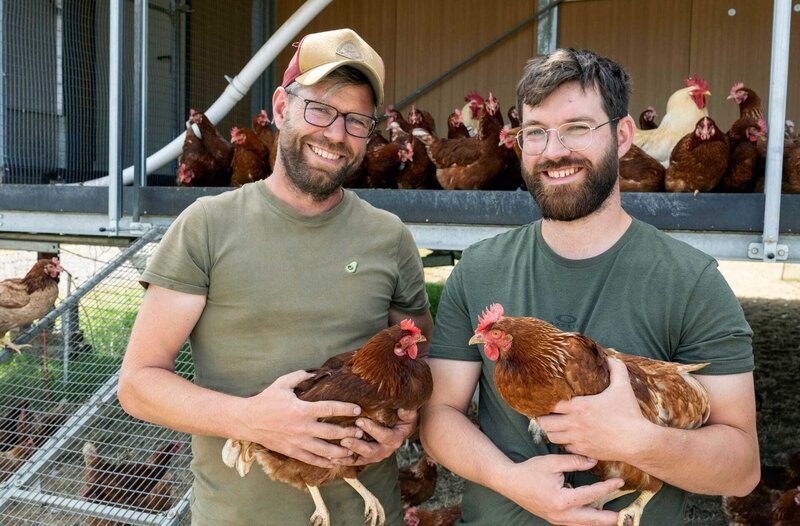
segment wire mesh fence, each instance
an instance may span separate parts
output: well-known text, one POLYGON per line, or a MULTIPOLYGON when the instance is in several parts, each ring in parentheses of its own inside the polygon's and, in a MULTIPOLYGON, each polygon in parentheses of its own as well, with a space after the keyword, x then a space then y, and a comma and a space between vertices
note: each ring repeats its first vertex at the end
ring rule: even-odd
MULTIPOLYGON (((189 467, 191 455, 188 436, 131 418, 120 408, 116 395, 118 372, 128 337, 144 292, 138 281, 144 262, 154 249, 160 232, 152 231, 91 274, 85 273, 69 296, 64 297, 52 312, 14 338, 15 345, 27 343, 21 354, 7 357, 13 351, 3 351, 0 368, 0 524, 5 525, 107 525, 126 524, 188 525, 190 521, 188 507, 192 479, 189 467)), ((176 365, 178 373, 191 380, 193 373, 188 347, 181 351, 176 365)), ((68 270, 69 257, 62 257, 63 266, 68 270)))
MULTIPOLYGON (((0 129, 0 183, 35 184, 82 182, 108 174, 109 2, 94 0, 0 0, 0 129)), ((208 0, 145 0, 148 10, 147 67, 148 72, 146 150, 149 156, 183 132, 189 108, 206 109, 226 88, 225 75, 234 76, 251 57, 253 47, 263 44, 263 33, 255 43, 253 27, 267 24, 263 0, 231 0, 225 3, 208 0)), ((126 167, 134 162, 133 122, 134 50, 134 0, 124 0, 122 18, 122 161, 126 167)), ((249 95, 218 126, 227 131, 234 124, 248 123, 253 112, 249 95)), ((174 184, 175 164, 170 163, 151 177, 150 184, 174 184)))

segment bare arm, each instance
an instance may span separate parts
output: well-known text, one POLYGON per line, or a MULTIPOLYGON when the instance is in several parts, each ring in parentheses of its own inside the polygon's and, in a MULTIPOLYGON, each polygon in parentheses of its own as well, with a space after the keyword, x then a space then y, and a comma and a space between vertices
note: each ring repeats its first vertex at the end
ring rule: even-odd
POLYGON ((590 469, 595 463, 584 457, 573 455, 546 455, 533 458, 519 464, 515 463, 497 448, 465 415, 481 372, 481 363, 439 359, 430 359, 434 382, 433 398, 423 408, 421 419, 421 438, 426 450, 440 463, 457 474, 500 493, 534 514, 556 524, 577 524, 616 525, 618 513, 588 508, 589 503, 621 487, 621 480, 615 479, 573 489, 564 487, 564 472, 590 469))
MULTIPOLYGON (((351 438, 347 438, 341 441, 341 445, 356 453, 356 457, 338 460, 337 464, 348 465, 363 465, 377 462, 394 453, 413 432, 416 428, 418 415, 415 411, 399 410, 398 415, 400 420, 393 428, 387 428, 366 418, 357 419, 356 425, 375 440, 374 442, 351 438)), ((389 311, 388 326, 399 324, 403 319, 411 319, 420 330, 427 341, 418 344, 419 356, 426 355, 433 328, 432 318, 429 311, 418 315, 413 315, 391 308, 389 311)))
POLYGON ((327 459, 348 456, 349 451, 320 439, 339 439, 362 434, 361 430, 317 422, 317 418, 334 415, 351 415, 360 410, 357 405, 340 402, 305 402, 298 399, 291 389, 311 375, 301 370, 280 377, 266 389, 253 397, 245 398, 225 394, 198 386, 176 374, 174 366, 178 352, 202 314, 207 299, 203 296, 183 293, 152 285, 147 290, 133 329, 121 370, 118 395, 122 407, 132 416, 188 433, 232 438, 256 442, 274 450, 313 464, 328 467, 333 464, 327 459))
POLYGON ((644 419, 630 385, 627 369, 619 360, 610 360, 611 382, 608 388, 598 395, 574 398, 555 407, 557 414, 536 419, 551 441, 564 445, 568 451, 604 460, 623 460, 650 474, 684 490, 702 494, 743 496, 751 492, 760 478, 759 452, 756 428, 753 373, 714 376, 710 375, 695 375, 709 393, 711 411, 709 421, 700 429, 688 430, 662 427, 644 419))

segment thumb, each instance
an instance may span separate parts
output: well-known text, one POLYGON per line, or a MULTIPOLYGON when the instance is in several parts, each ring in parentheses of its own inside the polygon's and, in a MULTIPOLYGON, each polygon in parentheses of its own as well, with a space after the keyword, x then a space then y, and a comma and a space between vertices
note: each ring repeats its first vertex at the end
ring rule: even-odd
POLYGON ((304 370, 298 370, 284 375, 277 378, 272 384, 276 387, 287 389, 293 389, 302 382, 314 376, 314 373, 311 373, 304 370))
POLYGON ((614 357, 608 357, 609 375, 609 383, 610 385, 626 383, 630 383, 630 381, 628 369, 624 362, 614 357))

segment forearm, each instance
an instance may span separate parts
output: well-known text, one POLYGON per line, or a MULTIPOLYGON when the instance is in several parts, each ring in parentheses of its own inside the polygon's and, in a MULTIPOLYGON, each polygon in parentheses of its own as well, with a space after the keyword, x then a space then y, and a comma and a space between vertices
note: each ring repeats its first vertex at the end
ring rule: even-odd
POLYGON ((246 399, 210 390, 196 385, 171 371, 156 367, 142 367, 120 377, 119 400, 124 410, 136 418, 168 427, 186 433, 242 439, 249 439, 244 423, 237 416, 247 414, 244 408, 246 399))
POLYGON ((694 493, 713 495, 733 495, 740 496, 748 494, 759 480, 760 475, 759 454, 757 438, 737 428, 721 424, 712 424, 693 430, 687 430, 663 427, 651 424, 649 431, 643 434, 642 447, 627 461, 646 472, 672 485, 694 493))
POLYGON ((427 452, 438 462, 457 475, 498 492, 503 493, 503 489, 499 485, 505 478, 503 473, 512 461, 504 454, 460 411, 452 407, 444 405, 425 406, 420 418, 420 437, 427 452))

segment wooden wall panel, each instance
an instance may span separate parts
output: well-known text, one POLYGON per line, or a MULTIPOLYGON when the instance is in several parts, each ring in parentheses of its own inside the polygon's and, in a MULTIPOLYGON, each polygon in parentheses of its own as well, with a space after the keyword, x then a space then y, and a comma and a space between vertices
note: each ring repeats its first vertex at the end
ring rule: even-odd
MULTIPOLYGON (((481 0, 442 0, 434 2, 427 0, 408 0, 403 4, 404 14, 398 17, 397 45, 398 67, 396 72, 397 86, 397 100, 405 97, 421 86, 432 80, 534 13, 536 8, 535 1, 494 2, 488 4, 481 0)), ((516 36, 503 43, 460 71, 414 102, 434 114, 439 134, 446 134, 446 119, 455 107, 461 108, 465 104, 464 97, 469 91, 478 91, 486 98, 490 89, 498 99, 504 115, 509 107, 515 104, 515 89, 525 63, 535 52, 535 23, 517 32, 516 36)))
POLYGON ((559 47, 567 47, 591 49, 620 63, 631 76, 633 89, 629 110, 634 119, 649 105, 655 107, 660 117, 664 115, 667 98, 676 90, 684 87, 682 80, 692 73, 689 66, 692 0, 679 0, 668 2, 657 0, 591 0, 565 3, 560 6, 558 43, 559 47))
MULTIPOLYGON (((315 31, 351 26, 383 56, 387 70, 386 103, 393 103, 407 96, 533 13, 535 9, 535 0, 504 2, 488 10, 484 0, 415 0, 368 2, 361 0, 336 0, 303 30, 303 34, 315 31)), ((504 112, 514 103, 515 88, 525 62, 535 50, 535 24, 517 33, 516 37, 501 45, 414 102, 434 115, 440 132, 445 133, 447 117, 454 107, 461 107, 468 92, 476 90, 486 96, 490 88, 499 100, 504 112)), ((282 23, 303 2, 299 0, 279 1, 278 24, 282 23)), ((292 55, 288 49, 279 58, 277 69, 279 78, 292 55)))
MULTIPOLYGON (((758 93, 762 99, 765 112, 768 108, 772 29, 772 2, 744 0, 694 0, 692 12, 692 28, 690 69, 707 78, 711 88, 712 96, 709 107, 710 114, 721 128, 727 130, 739 114, 737 104, 726 99, 734 82, 741 82, 758 93), (735 15, 729 15, 729 9, 735 9, 735 15)), ((797 123, 800 118, 800 54, 800 13, 792 11, 792 28, 790 44, 794 52, 790 54, 788 91, 786 116, 797 123)))

